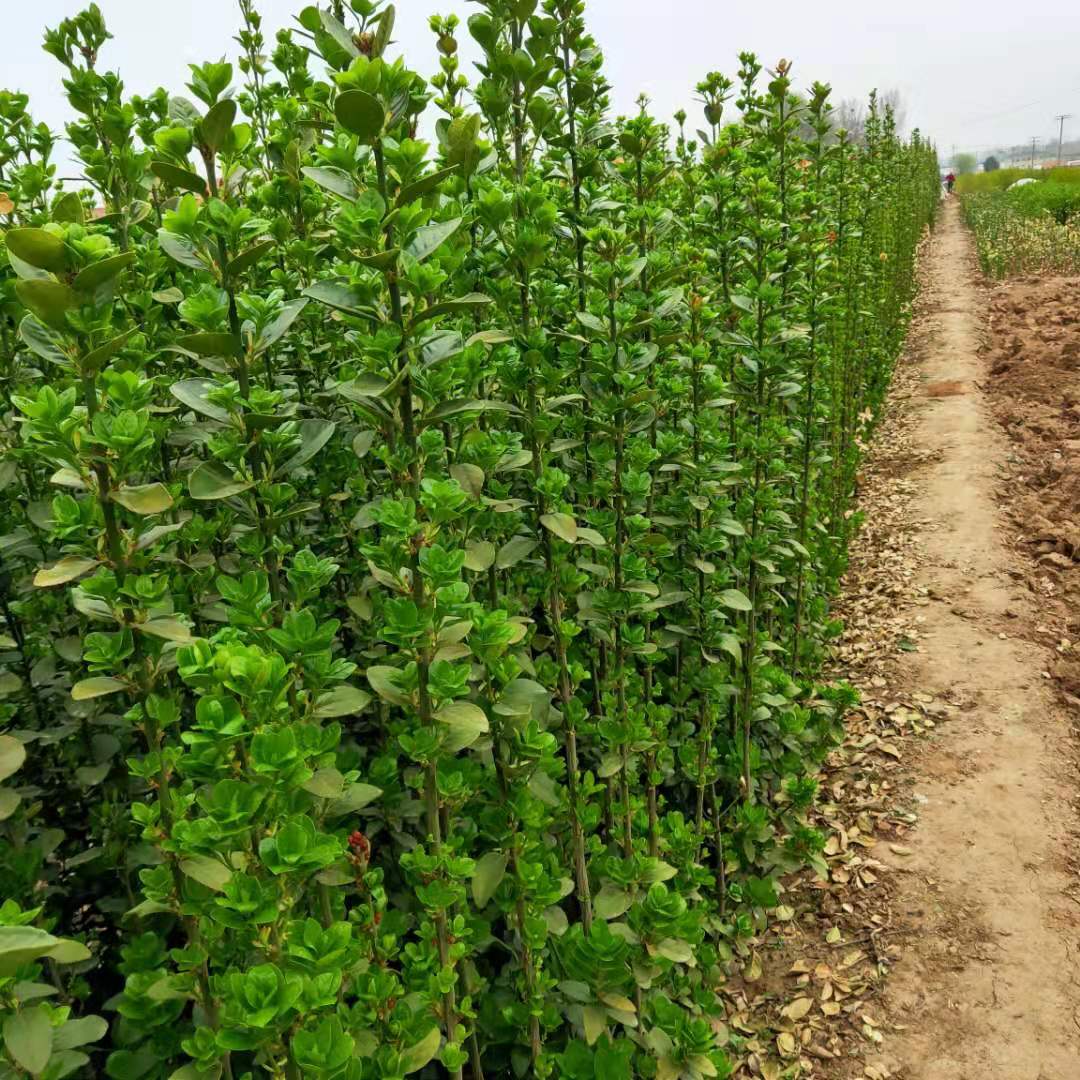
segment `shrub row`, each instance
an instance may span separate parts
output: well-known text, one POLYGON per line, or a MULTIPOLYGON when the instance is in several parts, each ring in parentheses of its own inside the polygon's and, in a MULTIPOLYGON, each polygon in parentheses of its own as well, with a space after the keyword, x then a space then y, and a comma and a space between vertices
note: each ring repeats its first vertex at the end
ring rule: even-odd
POLYGON ((459 71, 457 18, 432 18, 442 69, 428 82, 391 57, 394 8, 368 0, 300 11, 296 28, 266 42, 253 0, 240 0, 239 71, 224 61, 193 66, 188 96, 126 97, 120 78, 97 63, 109 35, 95 5, 45 35, 76 117, 68 127, 88 188, 62 194, 51 159, 55 141, 15 93, 0 96, 0 204, 9 266, 3 272, 2 646, 0 997, 4 1075, 156 1077, 722 1077, 740 1043, 722 1024, 724 980, 746 966, 787 871, 824 866, 824 836, 812 826, 816 768, 839 738, 852 690, 815 681, 834 626, 827 604, 843 569, 857 463, 907 327, 917 249, 938 200, 937 158, 918 134, 905 142, 872 100, 864 142, 834 130, 826 85, 796 91, 788 61, 767 72, 745 53, 735 79, 711 73, 697 87, 704 124, 610 115, 600 50, 585 28, 582 0, 481 0, 467 27, 482 56, 473 85, 459 71))

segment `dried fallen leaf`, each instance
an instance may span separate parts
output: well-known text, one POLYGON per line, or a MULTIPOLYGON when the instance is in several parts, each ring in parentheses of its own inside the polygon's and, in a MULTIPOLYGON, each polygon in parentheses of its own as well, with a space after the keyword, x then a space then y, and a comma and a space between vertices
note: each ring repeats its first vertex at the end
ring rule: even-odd
POLYGON ((781 1010, 781 1015, 793 1021, 798 1021, 805 1017, 809 1012, 813 1004, 810 998, 804 997, 800 997, 793 1001, 781 1010))

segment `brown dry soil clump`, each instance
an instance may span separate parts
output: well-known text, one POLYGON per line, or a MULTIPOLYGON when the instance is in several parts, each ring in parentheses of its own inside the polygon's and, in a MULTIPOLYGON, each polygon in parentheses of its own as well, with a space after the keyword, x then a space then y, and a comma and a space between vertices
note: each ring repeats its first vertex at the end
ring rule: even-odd
POLYGON ((1025 558, 1020 564, 1024 584, 1038 599, 1040 617, 1032 629, 1035 637, 1055 651, 1051 671, 1075 707, 1080 707, 1080 277, 1020 280, 992 287, 989 296, 989 333, 985 349, 988 378, 985 386, 996 417, 1010 438, 1012 452, 1007 461, 1008 479, 999 491, 1016 532, 1011 540, 1025 558))

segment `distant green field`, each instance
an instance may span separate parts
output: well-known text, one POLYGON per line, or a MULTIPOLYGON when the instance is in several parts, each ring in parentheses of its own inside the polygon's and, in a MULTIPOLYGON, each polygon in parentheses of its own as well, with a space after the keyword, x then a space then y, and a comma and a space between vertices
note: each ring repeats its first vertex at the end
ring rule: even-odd
POLYGON ((986 173, 975 173, 963 175, 957 178, 956 190, 962 194, 968 194, 1003 190, 1018 179, 1031 177, 1040 180, 1049 180, 1061 183, 1080 184, 1080 167, 1061 167, 1048 170, 1044 169, 1005 168, 986 173))

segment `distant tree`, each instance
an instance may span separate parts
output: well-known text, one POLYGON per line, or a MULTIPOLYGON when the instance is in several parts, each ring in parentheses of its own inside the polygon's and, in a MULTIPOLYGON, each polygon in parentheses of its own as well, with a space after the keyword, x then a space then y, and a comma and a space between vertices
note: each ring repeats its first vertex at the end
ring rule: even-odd
POLYGON ((907 105, 898 89, 893 88, 879 93, 879 104, 883 114, 886 109, 891 109, 896 129, 898 134, 904 134, 907 115, 907 105))
POLYGON ((1000 168, 1000 163, 997 157, 991 155, 986 158, 983 164, 983 168, 985 172, 991 172, 1000 168))
POLYGON ((864 102, 856 98, 849 98, 842 101, 836 109, 835 118, 836 127, 846 130, 853 142, 861 142, 865 132, 866 114, 867 110, 864 102))
POLYGON ((975 172, 977 164, 977 159, 975 155, 971 153, 957 153, 953 159, 953 169, 958 175, 962 175, 975 172))

